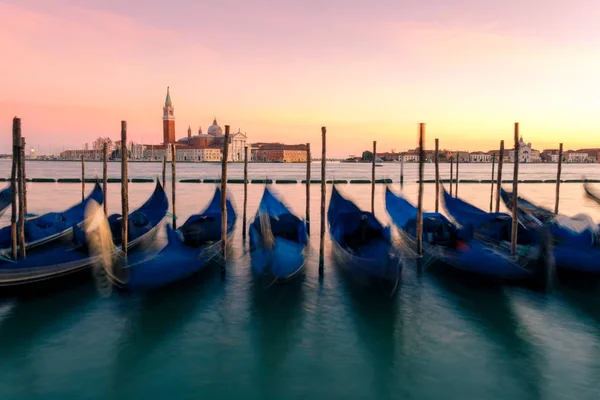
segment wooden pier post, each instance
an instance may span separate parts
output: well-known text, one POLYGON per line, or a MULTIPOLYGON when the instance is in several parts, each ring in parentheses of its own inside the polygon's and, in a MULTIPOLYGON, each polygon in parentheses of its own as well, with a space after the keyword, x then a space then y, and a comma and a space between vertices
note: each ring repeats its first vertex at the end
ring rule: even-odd
POLYGON ((108 149, 108 145, 105 141, 105 143, 103 143, 103 188, 102 186, 104 199, 103 202, 103 207, 105 215, 107 215, 107 178, 108 180, 107 173, 108 149))
POLYGON ((419 179, 418 204, 416 227, 416 238, 417 254, 420 256, 423 252, 422 237, 423 239, 423 182, 425 155, 424 146, 425 124, 420 122, 419 127, 419 179))
POLYGON ((518 223, 518 178, 519 156, 519 123, 515 121, 514 128, 514 167, 513 182, 512 205, 512 223, 511 246, 511 253, 514 257, 516 255, 517 245, 518 223))
POLYGON ((376 141, 373 141, 373 145, 372 164, 371 185, 371 211, 374 215, 375 211, 374 207, 375 189, 375 179, 376 157, 376 141))
POLYGON ((167 156, 166 151, 167 153, 167 148, 165 148, 165 154, 163 155, 162 172, 162 185, 165 190, 166 188, 166 168, 167 156))
POLYGON ((455 198, 458 198, 458 194, 459 178, 459 170, 460 156, 460 152, 457 152, 456 165, 456 173, 455 192, 455 198))
POLYGON ((222 230, 221 234, 222 248, 222 273, 225 273, 226 269, 227 237, 227 209, 226 204, 227 172, 228 150, 229 145, 230 129, 230 125, 225 125, 225 133, 222 154, 221 190, 221 204, 222 230))
POLYGON ((23 178, 23 186, 22 190, 23 198, 23 204, 24 214, 27 214, 27 187, 26 172, 26 168, 25 159, 26 161, 25 152, 26 144, 25 137, 21 137, 21 151, 20 155, 21 161, 21 166, 20 173, 23 178))
POLYGON ((492 156, 492 167, 491 180, 491 184, 490 203, 489 210, 490 214, 493 210, 494 184, 495 162, 495 153, 493 153, 492 156))
POLYGON ((305 214, 306 226, 307 233, 310 237, 310 191, 311 169, 311 154, 310 143, 306 143, 307 154, 306 165, 306 210, 305 214))
POLYGON ((173 230, 177 229, 176 212, 176 145, 171 143, 172 149, 171 153, 172 157, 171 163, 172 181, 172 220, 173 230))
POLYGON ((12 130, 13 151, 12 154, 11 183, 10 182, 11 190, 11 247, 13 260, 17 259, 18 240, 17 233, 17 210, 18 206, 17 191, 17 169, 19 166, 18 159, 19 161, 19 148, 21 132, 21 119, 16 117, 13 119, 12 130))
POLYGON ((128 163, 127 140, 127 125, 126 121, 121 121, 121 188, 122 218, 122 250, 126 259, 128 254, 128 188, 128 168, 127 161, 128 163))
POLYGON ((559 149, 558 166, 556 184, 556 189, 555 208, 554 212, 556 216, 557 215, 559 210, 560 188, 562 164, 563 147, 563 143, 560 143, 559 149))
POLYGON ((85 197, 85 165, 84 156, 82 153, 81 158, 81 177, 82 185, 81 192, 82 202, 84 201, 85 197))
POLYGON ((400 183, 401 189, 403 188, 404 178, 403 170, 404 168, 404 155, 401 155, 400 158, 400 183))
POLYGON ((244 172, 243 170, 244 177, 244 187, 243 210, 243 217, 242 226, 243 224, 242 231, 243 241, 247 240, 246 239, 247 229, 247 198, 248 176, 248 146, 244 146, 244 172))
POLYGON ((453 182, 454 178, 453 169, 453 157, 450 157, 450 188, 449 193, 452 198, 453 195, 453 182))
POLYGON ((326 127, 321 127, 322 137, 322 145, 321 168, 321 192, 320 215, 320 239, 319 262, 319 273, 321 276, 324 272, 324 246, 325 224, 325 214, 326 192, 326 127))
POLYGON ((497 188, 496 191, 496 207, 495 212, 499 214, 500 206, 500 196, 502 181, 502 172, 504 153, 504 140, 501 140, 500 144, 500 148, 498 164, 497 188))
POLYGON ((439 199, 440 189, 439 184, 440 186, 439 171, 439 140, 437 137, 435 140, 435 151, 434 155, 435 161, 435 188, 436 192, 435 197, 435 212, 438 213, 439 211, 439 199))

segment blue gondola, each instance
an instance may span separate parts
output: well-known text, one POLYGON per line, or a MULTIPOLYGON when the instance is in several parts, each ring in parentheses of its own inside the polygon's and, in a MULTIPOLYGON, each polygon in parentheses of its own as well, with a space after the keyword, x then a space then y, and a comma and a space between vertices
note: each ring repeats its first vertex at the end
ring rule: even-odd
MULTIPOLYGON (((551 211, 536 205, 523 198, 519 197, 518 202, 519 217, 536 227, 548 226, 552 235, 554 247, 553 251, 556 267, 559 272, 569 272, 591 274, 600 274, 600 225, 596 224, 589 216, 582 214, 571 217, 560 215, 554 215, 551 211)), ((506 206, 511 210, 513 205, 513 193, 502 190, 501 196, 506 206)), ((590 193, 590 188, 585 187, 586 192, 590 193)))
MULTIPOLYGON (((84 218, 81 224, 73 229, 74 233, 69 241, 55 242, 48 246, 38 247, 27 253, 26 259, 11 260, 5 256, 0 259, 0 293, 5 294, 12 294, 27 290, 35 291, 40 288, 51 288, 60 286, 67 281, 85 279, 91 277, 89 270, 94 263, 98 261, 98 257, 90 254, 85 229, 88 218, 84 218)), ((168 201, 161 185, 157 181, 157 186, 150 198, 137 210, 132 213, 129 219, 130 233, 129 237, 128 250, 149 247, 154 241, 160 225, 168 210, 168 201)), ((90 196, 86 201, 86 207, 93 203, 99 207, 101 206, 94 200, 94 196, 90 196)))
POLYGON ((266 186, 257 213, 249 228, 249 239, 252 269, 253 276, 264 277, 272 283, 278 280, 286 281, 302 273, 306 259, 306 251, 308 243, 308 238, 305 221, 295 216, 281 200, 266 186))
POLYGON ((373 213, 362 211, 352 202, 342 197, 334 184, 327 215, 332 242, 334 259, 339 266, 353 276, 355 280, 362 284, 370 286, 379 286, 393 293, 397 287, 401 271, 401 265, 398 258, 392 254, 393 249, 391 237, 391 230, 389 226, 384 227, 377 219, 373 213))
POLYGON ((447 211, 459 225, 473 229, 476 238, 484 242, 486 246, 497 252, 499 256, 507 257, 529 274, 531 285, 544 285, 550 276, 553 265, 551 246, 551 240, 546 230, 536 230, 529 228, 519 220, 517 236, 517 256, 510 256, 510 245, 512 233, 512 217, 504 213, 488 213, 458 198, 453 198, 444 188, 443 193, 444 204, 447 211))
MULTIPOLYGON (((222 242, 221 237, 222 216, 220 206, 221 190, 217 188, 209 205, 203 212, 192 216, 176 231, 168 224, 167 229, 167 245, 156 254, 147 255, 142 253, 139 257, 131 257, 128 265, 121 265, 117 264, 110 269, 109 274, 114 283, 128 290, 146 290, 158 288, 184 279, 206 267, 212 260, 221 261, 222 242)), ((227 232, 229 238, 233 235, 237 216, 231 200, 227 195, 226 205, 227 209, 227 232)))
MULTIPOLYGON (((473 231, 470 225, 462 228, 456 226, 440 213, 423 213, 423 256, 425 265, 444 267, 450 267, 455 271, 469 274, 487 280, 502 281, 520 283, 529 283, 535 276, 535 272, 516 261, 505 251, 500 251, 496 248, 473 237, 473 231)), ((398 229, 404 243, 414 248, 416 247, 416 230, 417 208, 407 201, 404 197, 394 194, 388 186, 386 190, 386 209, 394 224, 398 229)))
MULTIPOLYGON (((100 185, 96 183, 93 190, 83 201, 72 207, 62 212, 52 212, 27 219, 24 224, 24 231, 27 250, 41 247, 47 245, 54 245, 58 242, 70 242, 73 238, 73 227, 81 225, 84 219, 85 208, 92 199, 102 205, 104 196, 100 185)), ((10 254, 11 239, 11 226, 6 226, 0 230, 0 250, 0 255, 6 255, 10 254)))
POLYGON ((0 191, 0 217, 3 216, 6 210, 11 203, 11 190, 9 185, 8 187, 0 191))

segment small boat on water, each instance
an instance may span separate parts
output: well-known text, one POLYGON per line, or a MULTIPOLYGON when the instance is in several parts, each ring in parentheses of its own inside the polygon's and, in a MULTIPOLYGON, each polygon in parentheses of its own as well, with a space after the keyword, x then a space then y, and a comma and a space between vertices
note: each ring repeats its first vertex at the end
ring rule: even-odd
POLYGON ((476 238, 481 241, 492 251, 500 257, 512 262, 515 268, 511 274, 507 273, 505 279, 519 281, 524 284, 536 286, 545 286, 552 273, 553 263, 550 233, 545 230, 536 230, 529 228, 519 221, 517 236, 517 251, 515 256, 510 255, 510 248, 512 233, 512 217, 504 213, 488 213, 458 198, 454 198, 443 188, 444 205, 447 211, 459 225, 472 229, 476 238))
MULTIPOLYGON (((0 259, 0 294, 15 294, 23 292, 34 292, 40 289, 50 289, 61 286, 68 282, 89 279, 93 276, 90 271, 92 266, 99 261, 99 255, 92 253, 87 238, 90 230, 96 233, 96 228, 89 228, 90 218, 84 217, 81 224, 74 226, 70 241, 56 241, 49 245, 35 248, 28 252, 25 259, 12 260, 5 256, 0 259)), ((166 215, 168 208, 168 201, 161 185, 157 182, 156 188, 148 200, 137 210, 130 215, 129 222, 129 236, 128 250, 132 250, 149 247, 155 240, 160 224, 166 215)), ((100 204, 91 196, 85 201, 87 210, 92 204, 99 208, 101 214, 106 218, 100 204)))
POLYGON ((375 161, 375 166, 378 167, 383 167, 383 160, 381 158, 377 157, 375 161))
POLYGON ((265 187, 257 214, 249 227, 249 241, 252 267, 252 272, 255 277, 265 278, 271 283, 278 281, 285 281, 293 278, 302 272, 306 261, 306 254, 308 243, 308 238, 305 221, 292 213, 289 209, 273 192, 268 186, 265 187))
POLYGON ((7 208, 10 206, 11 202, 11 191, 10 186, 8 186, 0 191, 0 217, 3 216, 7 208))
POLYGON ((393 295, 397 287, 401 272, 401 262, 393 253, 391 230, 389 226, 384 227, 373 213, 360 210, 353 202, 343 197, 334 185, 332 191, 327 217, 332 241, 334 259, 339 266, 350 274, 357 282, 369 286, 378 286, 393 295))
MULTIPOLYGON (((498 251, 495 247, 475 238, 471 226, 459 227, 452 223, 441 213, 429 212, 423 212, 423 257, 424 265, 431 265, 446 273, 456 272, 465 273, 480 279, 511 282, 527 282, 532 279, 534 272, 526 268, 513 259, 506 251, 498 251)), ((404 244, 416 249, 416 230, 417 208, 403 197, 392 192, 388 186, 386 190, 386 209, 393 223, 397 227, 404 244)))
MULTIPOLYGON (((600 225, 596 224, 588 215, 578 214, 572 217, 561 215, 556 215, 548 209, 538 206, 519 196, 518 201, 518 207, 519 217, 534 228, 549 227, 553 240, 553 251, 557 272, 570 272, 584 274, 593 274, 600 275, 600 225)), ((513 194, 501 189, 501 196, 506 206, 512 210, 513 204, 513 194)), ((584 185, 585 193, 593 193, 593 189, 584 185)))
MULTIPOLYGON (((133 257, 126 262, 122 259, 107 267, 108 277, 114 284, 127 290, 146 290, 155 289, 182 280, 203 269, 212 261, 221 261, 222 242, 221 237, 222 216, 220 205, 221 192, 220 188, 216 188, 213 198, 207 207, 203 212, 191 216, 177 231, 167 224, 167 245, 156 253, 143 252, 133 257)), ((229 239, 233 234, 237 217, 231 200, 228 196, 226 201, 227 213, 227 234, 229 239)))
MULTIPOLYGON (((92 200, 102 205, 104 199, 104 195, 98 182, 96 182, 93 190, 83 201, 62 212, 51 212, 41 215, 29 218, 24 222, 24 232, 26 245, 26 249, 29 250, 47 245, 53 245, 59 242, 70 242, 73 238, 73 226, 81 226, 84 219, 85 209, 88 203, 92 200)), ((6 256, 10 255, 11 249, 11 228, 10 225, 0 229, 0 256, 6 256)))

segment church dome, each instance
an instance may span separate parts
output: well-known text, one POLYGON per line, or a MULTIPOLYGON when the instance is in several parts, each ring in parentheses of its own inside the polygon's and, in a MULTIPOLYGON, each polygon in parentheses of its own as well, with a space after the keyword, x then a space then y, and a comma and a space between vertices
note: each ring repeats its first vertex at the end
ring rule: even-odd
POLYGON ((217 124, 216 117, 213 121, 213 124, 208 128, 207 133, 210 135, 216 136, 224 134, 223 133, 222 128, 217 124))

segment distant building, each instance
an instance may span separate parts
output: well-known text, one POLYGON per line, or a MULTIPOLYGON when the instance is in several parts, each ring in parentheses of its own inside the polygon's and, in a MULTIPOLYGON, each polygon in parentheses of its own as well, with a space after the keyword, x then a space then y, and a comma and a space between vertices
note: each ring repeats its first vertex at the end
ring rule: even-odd
POLYGON ((563 153, 563 160, 569 163, 585 163, 588 157, 588 153, 587 152, 577 151, 567 151, 563 153))
POLYGON ((307 150, 305 144, 290 145, 278 143, 254 143, 252 150, 252 157, 255 161, 262 162, 282 162, 286 163, 305 162, 307 161, 307 150))
POLYGON ((81 159, 82 155, 84 158, 84 160, 102 160, 103 158, 102 150, 68 150, 61 152, 59 158, 65 160, 72 160, 81 159))
MULTIPOLYGON (((532 148, 531 143, 525 143, 522 136, 521 137, 519 143, 519 163, 530 163, 541 162, 541 156, 539 151, 532 148)), ((514 148, 508 150, 509 159, 511 163, 515 163, 515 152, 514 148)))
POLYGON ((492 158, 492 154, 480 151, 475 151, 477 152, 471 152, 469 155, 469 161, 473 163, 481 162, 486 163, 491 162, 492 158))

